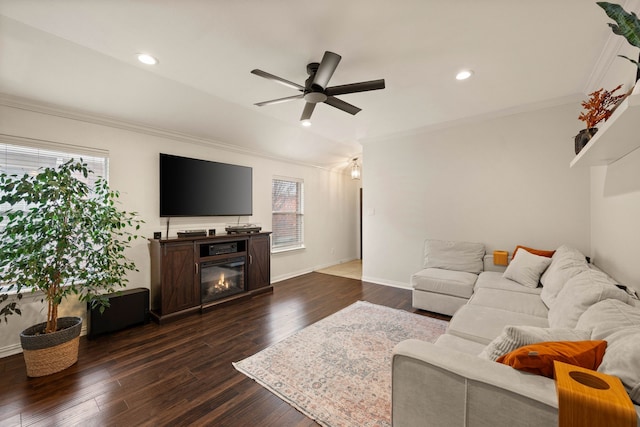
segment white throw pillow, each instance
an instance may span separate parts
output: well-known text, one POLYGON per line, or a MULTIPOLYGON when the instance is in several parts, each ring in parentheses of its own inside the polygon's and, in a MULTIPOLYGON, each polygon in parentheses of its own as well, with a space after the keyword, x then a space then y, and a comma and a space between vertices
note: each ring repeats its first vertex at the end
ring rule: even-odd
POLYGON ((579 251, 573 248, 563 245, 558 248, 552 257, 552 262, 542 276, 540 280, 543 286, 541 293, 541 298, 547 307, 551 308, 558 294, 570 278, 582 272, 589 269, 585 256, 579 251))
POLYGON ((561 329, 545 328, 530 326, 505 326, 502 333, 490 343, 485 348, 479 355, 479 357, 490 360, 495 361, 501 356, 523 346, 541 342, 556 341, 580 341, 589 339, 590 332, 585 330, 571 329, 561 329))
POLYGON ((465 271, 471 273, 478 274, 483 270, 484 266, 483 258, 485 254, 485 248, 483 243, 448 241, 428 239, 425 241, 424 262, 424 268, 437 268, 456 271, 465 271))
POLYGON ((603 300, 610 299, 617 299, 625 303, 629 302, 630 296, 622 290, 616 287, 611 278, 601 271, 588 269, 570 279, 558 294, 554 304, 550 307, 548 315, 549 326, 556 328, 575 328, 581 315, 591 306, 603 300))
POLYGON ((631 326, 640 327, 640 307, 636 307, 614 299, 606 299, 591 306, 581 315, 577 323, 576 328, 591 331, 591 340, 606 340, 607 336, 620 329, 626 328, 631 326))
POLYGON ((640 404, 640 327, 629 327, 620 330, 612 334, 607 337, 607 348, 601 364, 598 369, 599 372, 618 377, 622 382, 630 397, 636 404, 640 404))
POLYGON ((510 279, 524 286, 531 288, 535 288, 538 286, 540 278, 543 273, 552 261, 551 258, 535 255, 521 248, 518 251, 516 256, 511 262, 505 271, 503 277, 510 279))

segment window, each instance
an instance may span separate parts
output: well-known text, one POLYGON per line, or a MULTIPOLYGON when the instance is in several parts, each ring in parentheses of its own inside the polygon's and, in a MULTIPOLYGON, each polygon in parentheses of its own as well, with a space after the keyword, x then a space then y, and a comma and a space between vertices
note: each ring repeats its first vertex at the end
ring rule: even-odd
POLYGON ((272 250, 275 252, 287 250, 304 248, 303 234, 304 222, 303 208, 304 204, 303 189, 303 181, 298 179, 284 178, 274 178, 272 182, 272 250))
MULTIPOLYGON (((55 167, 64 163, 73 158, 83 160, 93 172, 85 181, 92 186, 98 177, 108 177, 108 158, 105 152, 77 147, 70 147, 59 145, 64 149, 69 149, 69 151, 61 151, 55 144, 30 140, 26 141, 25 145, 20 144, 20 140, 13 144, 0 141, 0 172, 9 175, 15 174, 19 176, 29 173, 36 174, 40 168, 55 167)), ((8 210, 8 205, 0 205, 0 211, 8 210)), ((4 224, 0 224, 1 229, 4 224)))

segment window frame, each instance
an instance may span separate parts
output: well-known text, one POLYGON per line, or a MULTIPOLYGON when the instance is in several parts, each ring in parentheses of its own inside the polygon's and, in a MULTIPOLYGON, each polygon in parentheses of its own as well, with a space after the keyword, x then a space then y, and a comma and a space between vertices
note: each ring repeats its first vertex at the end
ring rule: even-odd
POLYGON ((300 178, 296 178, 279 176, 273 176, 272 181, 272 193, 271 197, 272 209, 272 228, 271 253, 277 253, 305 249, 304 238, 304 180, 300 178), (275 190, 275 186, 277 181, 291 185, 294 184, 296 188, 296 210, 277 209, 274 202, 275 190), (294 233, 295 238, 292 242, 286 243, 278 242, 279 238, 285 238, 279 234, 278 220, 275 218, 282 215, 295 215, 295 223, 298 231, 294 233))

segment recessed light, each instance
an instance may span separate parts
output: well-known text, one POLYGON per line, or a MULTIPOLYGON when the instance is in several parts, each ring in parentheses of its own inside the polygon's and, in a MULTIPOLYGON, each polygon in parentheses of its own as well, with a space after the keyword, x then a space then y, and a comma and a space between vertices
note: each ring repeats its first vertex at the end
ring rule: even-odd
POLYGON ((147 65, 156 65, 159 61, 154 57, 148 54, 142 53, 140 53, 136 55, 138 59, 141 63, 143 63, 147 65))
POLYGON ((305 127, 307 127, 311 126, 311 121, 308 119, 304 119, 306 120, 301 120, 300 124, 305 127))
POLYGON ((471 70, 463 70, 459 72, 458 72, 456 76, 456 79, 459 80, 465 80, 471 77, 473 73, 473 71, 471 70))

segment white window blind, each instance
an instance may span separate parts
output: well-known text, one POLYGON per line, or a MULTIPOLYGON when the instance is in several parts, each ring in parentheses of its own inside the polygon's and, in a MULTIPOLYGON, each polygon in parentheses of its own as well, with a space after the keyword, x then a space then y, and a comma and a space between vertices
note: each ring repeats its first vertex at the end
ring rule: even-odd
POLYGON ((298 179, 284 178, 273 178, 272 183, 272 250, 278 251, 301 248, 304 247, 303 233, 304 225, 304 198, 303 181, 298 179))
MULTIPOLYGON (((108 178, 108 158, 106 154, 102 156, 97 153, 89 153, 66 151, 60 151, 45 145, 41 146, 31 143, 27 145, 22 145, 0 142, 0 173, 11 175, 37 174, 39 170, 48 167, 54 168, 72 159, 78 160, 82 159, 95 174, 90 174, 86 180, 81 174, 78 174, 78 178, 84 181, 91 187, 93 187, 96 179, 100 177, 108 178)), ((9 207, 6 203, 0 206, 0 211, 6 211, 9 207)), ((4 225, 0 223, 0 228, 4 225)))

